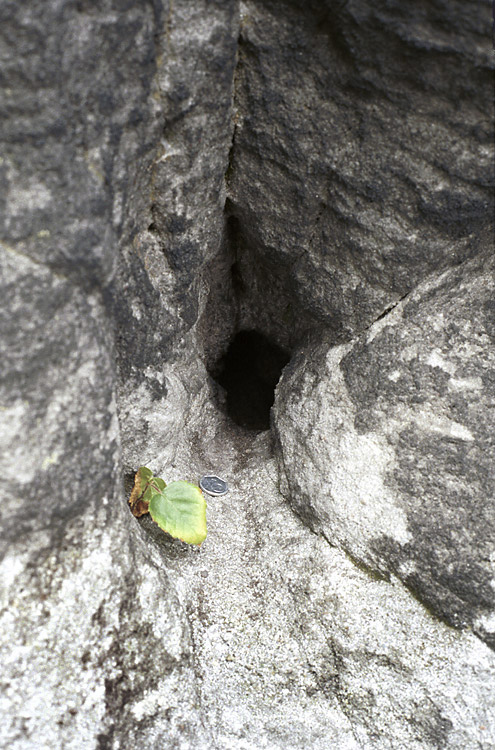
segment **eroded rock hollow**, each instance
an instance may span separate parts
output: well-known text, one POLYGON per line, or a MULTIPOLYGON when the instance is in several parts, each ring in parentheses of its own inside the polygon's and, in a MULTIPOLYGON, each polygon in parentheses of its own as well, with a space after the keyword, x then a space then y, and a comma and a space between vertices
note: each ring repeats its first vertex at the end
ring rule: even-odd
POLYGON ((2 145, 1 161, 2 369, 0 384, 2 467, 0 744, 11 749, 301 750, 478 749, 495 747, 495 494, 494 489, 495 353, 492 66, 487 4, 436 0, 406 5, 395 0, 308 0, 155 0, 143 3, 35 0, 0 8, 2 145), (208 498, 208 537, 199 549, 168 537, 146 516, 136 520, 127 508, 128 481, 143 464, 168 481, 219 474, 229 482, 229 494, 208 498))

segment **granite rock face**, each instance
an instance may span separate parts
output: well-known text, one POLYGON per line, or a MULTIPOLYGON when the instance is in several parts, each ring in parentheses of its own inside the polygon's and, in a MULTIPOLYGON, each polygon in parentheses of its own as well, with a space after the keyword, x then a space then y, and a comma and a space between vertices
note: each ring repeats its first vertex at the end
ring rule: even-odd
POLYGON ((281 466, 287 477, 288 496, 299 515, 329 540, 380 574, 395 573, 428 608, 454 626, 469 626, 494 646, 495 601, 493 543, 495 536, 495 503, 493 426, 495 422, 494 333, 495 261, 490 247, 489 252, 422 284, 388 314, 349 344, 333 347, 323 344, 305 350, 285 373, 279 387, 275 424, 280 447, 281 466))
MULTIPOLYGON (((207 384, 202 358, 203 340, 216 339, 219 325, 197 337, 196 328, 208 301, 210 273, 224 241, 225 174, 232 140, 232 93, 239 19, 237 3, 233 2, 189 2, 185 0, 162 8, 154 33, 159 39, 151 98, 161 117, 153 158, 146 166, 146 192, 139 203, 133 203, 127 233, 122 237, 118 269, 111 291, 112 314, 116 326, 120 378, 119 404, 124 467, 127 471, 160 455, 171 461, 193 399, 207 384)), ((233 327, 227 324, 227 337, 233 327)), ((220 345, 212 344, 216 352, 220 345)))
POLYGON ((154 0, 137 4, 122 0, 34 0, 28 4, 5 2, 0 10, 1 114, 0 193, 1 313, 0 434, 2 471, 0 557, 0 746, 10 750, 67 749, 273 750, 490 748, 495 746, 495 656, 493 650, 493 358, 493 263, 489 222, 491 165, 488 15, 474 2, 431 2, 409 9, 399 3, 241 2, 233 0, 154 0), (208 501, 209 536, 199 550, 169 539, 146 516, 138 522, 128 511, 124 481, 143 463, 168 481, 221 472, 232 487, 228 495, 208 501), (236 331, 253 328, 293 355, 278 388, 270 432, 238 428, 226 414, 231 395, 211 378, 236 331))
POLYGON ((2 670, 0 744, 10 748, 78 748, 208 746, 199 713, 188 620, 162 566, 149 558, 126 507, 122 474, 129 462, 149 460, 144 448, 148 427, 161 448, 177 447, 174 434, 197 391, 197 350, 181 341, 195 320, 201 300, 200 268, 209 255, 202 246, 207 237, 212 247, 222 231, 224 197, 216 189, 225 170, 230 144, 230 92, 237 34, 235 3, 208 9, 205 4, 175 3, 173 15, 167 3, 136 5, 111 1, 95 5, 83 2, 4 4, 1 10, 2 108, 1 198, 2 322, 1 440, 2 444, 2 670), (198 235, 198 257, 187 262, 189 278, 172 270, 174 248, 181 240, 177 225, 172 234, 175 242, 159 241, 152 225, 162 204, 171 206, 173 192, 197 194, 186 208, 197 211, 190 232, 198 235), (154 689, 171 697, 152 720, 132 711, 154 689), (181 379, 173 375, 167 391, 167 375, 184 348, 188 352, 181 379), (175 155, 165 140, 174 122, 181 121, 175 155), (194 147, 208 134, 222 144, 215 150, 210 140, 194 158, 194 147), (201 41, 210 71, 209 83, 199 65, 201 41), (195 57, 180 51, 195 36, 195 57), (225 77, 223 110, 217 71, 225 77), (189 169, 189 186, 179 182, 189 169), (195 69, 185 77, 186 60, 195 69), (191 111, 189 125, 181 120, 191 111), (133 422, 132 406, 140 412, 133 422))
POLYGON ((411 7, 395 0, 384 2, 284 2, 247 0, 243 5, 236 84, 236 125, 229 183, 230 211, 238 223, 237 263, 247 268, 245 319, 294 345, 306 329, 321 328, 343 341, 370 323, 430 274, 455 265, 476 253, 480 227, 490 218, 491 186, 493 180, 490 111, 486 104, 491 90, 490 52, 486 42, 486 9, 468 2, 431 2, 411 7))

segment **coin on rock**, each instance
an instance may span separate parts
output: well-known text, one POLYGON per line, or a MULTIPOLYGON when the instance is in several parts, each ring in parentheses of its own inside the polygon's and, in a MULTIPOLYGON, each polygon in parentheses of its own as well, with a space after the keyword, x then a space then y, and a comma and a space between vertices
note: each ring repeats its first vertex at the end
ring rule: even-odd
POLYGON ((217 496, 226 494, 228 491, 228 487, 227 482, 217 476, 213 475, 203 476, 200 480, 200 487, 203 491, 212 496, 217 496))

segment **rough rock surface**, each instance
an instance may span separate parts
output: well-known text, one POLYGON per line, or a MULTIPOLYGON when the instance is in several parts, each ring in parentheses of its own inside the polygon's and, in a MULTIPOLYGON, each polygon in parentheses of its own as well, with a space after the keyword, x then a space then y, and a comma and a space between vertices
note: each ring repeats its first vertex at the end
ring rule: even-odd
POLYGON ((491 113, 487 105, 492 89, 491 52, 486 42, 486 9, 470 2, 431 2, 409 5, 396 0, 372 3, 362 0, 345 2, 248 0, 243 5, 236 84, 236 126, 229 182, 230 211, 239 223, 238 261, 247 280, 244 318, 296 344, 305 328, 321 327, 343 340, 366 326, 431 273, 455 265, 476 252, 481 225, 491 218, 491 186, 493 182, 491 113))
POLYGON ((495 537, 495 444, 493 434, 495 419, 495 259, 491 251, 424 283, 353 342, 335 347, 322 344, 305 350, 286 371, 279 386, 275 425, 281 448, 281 464, 286 473, 288 494, 295 509, 310 525, 362 563, 384 573, 393 570, 423 603, 452 625, 471 627, 495 647, 495 562, 493 544, 495 537))
POLYGON ((495 660, 492 638, 494 536, 488 486, 491 455, 489 396, 493 391, 493 282, 485 223, 489 216, 490 146, 488 13, 476 3, 432 1, 410 8, 399 3, 237 2, 231 0, 102 0, 34 0, 0 7, 0 152, 1 312, 0 436, 1 452, 0 746, 14 750, 124 750, 131 747, 184 750, 272 750, 492 748, 495 744, 495 660), (279 387, 273 435, 236 428, 225 416, 225 395, 207 375, 237 329, 252 327, 297 350, 279 387), (166 538, 147 518, 137 521, 128 511, 123 477, 144 463, 169 481, 217 470, 232 484, 229 495, 208 502, 208 540, 197 550, 166 538), (331 491, 308 493, 326 483, 331 471, 331 491))
MULTIPOLYGON (((395 578, 380 580, 355 565, 345 554, 308 529, 289 508, 279 491, 277 466, 272 455, 270 434, 261 432, 254 440, 249 433, 227 424, 208 406, 206 415, 192 420, 175 464, 167 468, 156 467, 166 477, 186 476, 194 478, 221 465, 232 489, 228 495, 208 500, 209 536, 198 552, 167 540, 144 520, 143 528, 152 527, 153 538, 164 552, 162 563, 189 617, 202 719, 210 732, 208 747, 253 750, 264 747, 294 750, 301 748, 384 748, 489 747, 495 738, 492 719, 495 660, 493 652, 471 633, 456 632, 432 617, 395 578)), ((157 690, 137 710, 145 714, 155 712, 165 696, 157 690)))

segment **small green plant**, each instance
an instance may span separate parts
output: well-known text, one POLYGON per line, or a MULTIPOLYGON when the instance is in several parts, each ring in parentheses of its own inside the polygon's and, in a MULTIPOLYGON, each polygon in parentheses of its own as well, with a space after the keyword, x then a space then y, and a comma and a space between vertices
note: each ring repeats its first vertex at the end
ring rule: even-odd
POLYGON ((134 486, 129 501, 130 507, 134 516, 139 517, 149 512, 152 518, 160 528, 172 536, 188 543, 199 545, 203 542, 207 534, 206 519, 206 502, 199 487, 184 481, 176 481, 167 485, 160 477, 154 477, 152 471, 145 467, 140 467, 135 476, 134 486))

